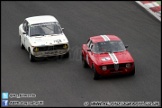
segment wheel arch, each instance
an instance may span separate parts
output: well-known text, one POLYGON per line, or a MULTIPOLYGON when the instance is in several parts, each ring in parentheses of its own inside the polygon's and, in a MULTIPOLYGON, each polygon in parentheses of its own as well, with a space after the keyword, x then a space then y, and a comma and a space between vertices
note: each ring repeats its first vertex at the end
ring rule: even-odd
POLYGON ((27 51, 30 52, 31 52, 30 48, 29 46, 27 51))

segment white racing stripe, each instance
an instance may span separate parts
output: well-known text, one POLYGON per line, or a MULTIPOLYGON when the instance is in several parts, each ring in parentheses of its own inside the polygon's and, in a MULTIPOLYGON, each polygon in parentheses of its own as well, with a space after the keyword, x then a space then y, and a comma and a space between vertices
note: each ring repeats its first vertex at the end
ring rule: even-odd
POLYGON ((102 38, 106 41, 110 41, 110 39, 106 36, 108 35, 101 35, 102 38))
POLYGON ((101 35, 101 37, 105 40, 103 41, 107 41, 107 40, 104 35, 101 35))
MULTIPOLYGON (((110 56, 114 64, 118 64, 118 60, 115 54, 113 53, 109 53, 110 56)), ((101 35, 101 36, 104 40, 105 41, 110 41, 110 40, 107 35, 101 35)))
POLYGON ((110 56, 114 64, 118 64, 118 60, 115 54, 113 53, 109 53, 110 56))

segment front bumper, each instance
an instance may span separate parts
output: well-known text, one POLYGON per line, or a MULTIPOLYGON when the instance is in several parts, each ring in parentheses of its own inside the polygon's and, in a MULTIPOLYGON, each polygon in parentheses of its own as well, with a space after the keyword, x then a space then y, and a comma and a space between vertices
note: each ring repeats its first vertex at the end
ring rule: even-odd
POLYGON ((38 57, 45 57, 56 56, 63 55, 69 52, 69 50, 54 50, 50 51, 45 51, 33 52, 33 56, 38 57))
POLYGON ((135 67, 134 64, 129 68, 123 67, 119 67, 119 69, 115 70, 114 68, 110 68, 106 70, 103 70, 99 67, 101 66, 96 66, 96 71, 97 71, 99 75, 104 76, 114 75, 117 74, 128 74, 132 72, 135 67))

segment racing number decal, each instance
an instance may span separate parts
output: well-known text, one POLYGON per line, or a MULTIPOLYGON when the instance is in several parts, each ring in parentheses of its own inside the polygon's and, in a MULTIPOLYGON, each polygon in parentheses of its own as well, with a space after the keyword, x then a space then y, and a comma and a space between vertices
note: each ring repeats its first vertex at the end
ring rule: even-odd
POLYGON ((61 43, 62 42, 61 39, 56 39, 58 40, 54 40, 54 43, 61 43))

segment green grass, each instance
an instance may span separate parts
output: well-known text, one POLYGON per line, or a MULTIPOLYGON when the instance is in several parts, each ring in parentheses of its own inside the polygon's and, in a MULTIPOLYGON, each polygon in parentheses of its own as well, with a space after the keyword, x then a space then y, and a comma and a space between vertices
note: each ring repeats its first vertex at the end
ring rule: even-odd
POLYGON ((161 5, 161 1, 155 1, 160 5, 161 5))

